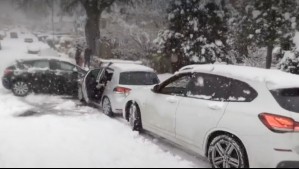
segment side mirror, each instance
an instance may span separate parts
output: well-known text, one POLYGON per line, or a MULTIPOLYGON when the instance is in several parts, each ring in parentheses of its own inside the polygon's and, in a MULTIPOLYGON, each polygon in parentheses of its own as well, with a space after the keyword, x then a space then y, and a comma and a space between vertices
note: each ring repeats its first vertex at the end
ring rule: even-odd
POLYGON ((155 93, 158 93, 160 88, 160 86, 159 85, 155 85, 153 89, 151 90, 155 93))

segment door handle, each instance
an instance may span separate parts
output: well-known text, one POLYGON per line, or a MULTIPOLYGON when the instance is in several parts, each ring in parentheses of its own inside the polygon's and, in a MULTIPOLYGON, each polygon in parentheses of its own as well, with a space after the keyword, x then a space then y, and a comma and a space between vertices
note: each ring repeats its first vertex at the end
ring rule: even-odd
POLYGON ((178 101, 179 100, 175 97, 169 97, 165 99, 170 103, 177 103, 178 101))

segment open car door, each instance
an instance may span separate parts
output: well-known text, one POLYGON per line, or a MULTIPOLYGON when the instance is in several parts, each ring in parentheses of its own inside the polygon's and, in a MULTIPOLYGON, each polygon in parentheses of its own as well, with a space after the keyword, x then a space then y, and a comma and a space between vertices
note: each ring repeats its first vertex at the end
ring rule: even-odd
POLYGON ((102 73, 103 75, 104 69, 105 68, 101 68, 99 69, 94 69, 89 71, 84 78, 83 82, 82 83, 82 91, 84 99, 87 103, 91 103, 91 100, 93 100, 93 95, 95 91, 98 84, 98 80, 97 80, 102 73))
POLYGON ((102 94, 103 94, 106 82, 105 81, 106 78, 105 77, 106 73, 105 73, 107 69, 111 64, 110 64, 106 67, 90 70, 86 75, 83 81, 82 87, 82 91, 84 99, 87 103, 100 103, 102 94))

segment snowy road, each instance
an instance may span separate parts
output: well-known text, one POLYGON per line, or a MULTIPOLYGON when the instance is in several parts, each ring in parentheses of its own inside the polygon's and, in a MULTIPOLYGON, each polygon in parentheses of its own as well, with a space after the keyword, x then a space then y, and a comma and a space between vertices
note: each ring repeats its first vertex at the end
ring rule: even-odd
MULTIPOLYGON (((99 110, 81 105, 75 100, 58 96, 36 95, 31 95, 25 98, 18 98, 13 96, 10 91, 5 90, 1 83, 0 88, 0 168, 9 167, 168 167, 205 167, 209 166, 205 161, 174 147, 161 139, 158 139, 146 134, 142 135, 131 131, 130 127, 120 119, 111 119, 99 112, 99 110)), ((13 40, 7 39, 2 42, 3 49, 0 53, 0 69, 1 75, 6 66, 17 58, 27 57, 26 52, 27 51, 26 44, 21 40, 13 40)))

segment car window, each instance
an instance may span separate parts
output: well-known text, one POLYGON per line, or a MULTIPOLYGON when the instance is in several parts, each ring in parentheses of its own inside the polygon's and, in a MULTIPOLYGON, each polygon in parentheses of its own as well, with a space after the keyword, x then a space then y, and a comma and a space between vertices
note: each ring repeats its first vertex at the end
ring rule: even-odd
POLYGON ((54 61, 52 61, 52 69, 55 70, 70 71, 74 71, 74 70, 76 66, 66 62, 54 61))
POLYGON ((158 84, 160 82, 156 73, 152 72, 125 72, 120 74, 120 78, 119 83, 122 85, 151 85, 158 84))
POLYGON ((191 75, 189 74, 184 74, 186 75, 182 75, 170 80, 171 81, 163 85, 161 89, 160 88, 160 93, 165 94, 172 95, 185 96, 186 94, 187 86, 189 83, 191 79, 191 75))
POLYGON ((257 91, 253 89, 250 85, 244 82, 242 82, 238 80, 232 80, 231 85, 231 92, 229 97, 229 101, 232 102, 250 102, 254 100, 258 95, 257 91))
POLYGON ((237 80, 221 76, 204 74, 196 74, 192 76, 192 79, 188 85, 187 96, 192 98, 196 98, 200 99, 217 101, 238 102, 250 102, 254 100, 257 96, 258 95, 257 93, 251 86, 244 82, 237 80))
POLYGON ((64 62, 60 62, 60 69, 66 71, 74 71, 75 67, 74 65, 64 62))
POLYGON ((40 69, 50 68, 50 66, 49 61, 35 61, 33 65, 34 68, 42 68, 40 69))
POLYGON ((190 82, 187 87, 187 97, 202 99, 206 100, 223 101, 227 101, 229 97, 230 90, 230 86, 231 82, 229 78, 214 75, 202 74, 194 74, 191 81, 190 82))

